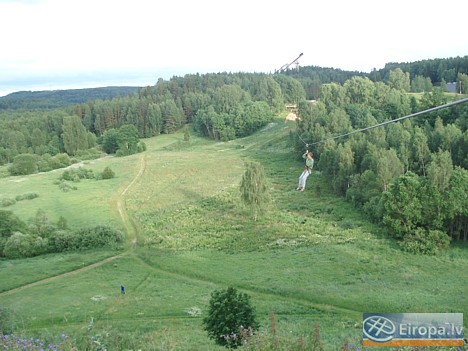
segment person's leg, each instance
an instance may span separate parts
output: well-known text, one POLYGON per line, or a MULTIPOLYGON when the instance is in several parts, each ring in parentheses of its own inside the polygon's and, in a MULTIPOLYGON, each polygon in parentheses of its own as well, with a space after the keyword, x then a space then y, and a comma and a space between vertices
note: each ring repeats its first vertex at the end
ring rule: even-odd
POLYGON ((302 192, 305 188, 307 179, 309 175, 309 173, 307 170, 303 172, 300 177, 300 190, 302 190, 302 192))
POLYGON ((299 181, 298 190, 303 189, 305 186, 306 180, 308 176, 308 172, 307 171, 303 171, 300 177, 299 176, 299 181))

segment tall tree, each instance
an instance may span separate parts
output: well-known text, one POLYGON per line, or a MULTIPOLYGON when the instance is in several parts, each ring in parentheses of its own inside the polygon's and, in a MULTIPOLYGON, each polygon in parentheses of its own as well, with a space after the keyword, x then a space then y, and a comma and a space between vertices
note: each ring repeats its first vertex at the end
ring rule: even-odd
POLYGON ((383 193, 384 214, 383 219, 384 224, 388 225, 392 231, 394 236, 398 238, 402 238, 406 235, 412 233, 419 225, 422 219, 423 207, 419 196, 421 187, 419 177, 413 173, 409 172, 401 176, 389 187, 389 190, 383 193))
POLYGON ((403 72, 401 68, 397 68, 394 70, 390 71, 389 76, 388 82, 389 86, 395 89, 402 91, 409 92, 410 90, 410 74, 407 72, 403 72))
POLYGON ((88 149, 88 143, 87 134, 86 130, 78 116, 67 116, 63 118, 63 122, 62 131, 63 129, 62 137, 65 150, 69 155, 76 155, 77 151, 80 150, 88 149))
POLYGON ((240 185, 241 195, 243 201, 250 209, 253 216, 254 220, 256 220, 259 212, 261 211, 264 206, 266 202, 266 193, 267 189, 266 182, 266 177, 265 172, 262 165, 258 163, 252 162, 246 163, 246 170, 244 174, 240 185))

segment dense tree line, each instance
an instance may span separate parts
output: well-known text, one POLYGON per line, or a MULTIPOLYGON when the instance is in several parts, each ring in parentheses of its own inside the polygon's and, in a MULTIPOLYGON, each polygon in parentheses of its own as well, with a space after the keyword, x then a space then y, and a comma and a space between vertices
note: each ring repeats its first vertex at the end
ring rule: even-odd
MULTIPOLYGON (((30 164, 34 157, 39 172, 56 168, 53 158, 61 153, 73 158, 89 157, 94 154, 98 143, 105 152, 123 155, 143 150, 144 146, 138 143, 135 138, 149 137, 164 133, 171 133, 179 129, 186 123, 192 123, 200 133, 214 139, 227 140, 248 135, 269 122, 274 114, 283 109, 286 102, 296 102, 305 98, 305 93, 300 83, 293 78, 282 75, 273 76, 264 74, 232 73, 218 73, 220 74, 188 75, 181 77, 174 77, 168 81, 161 79, 153 86, 140 89, 136 94, 104 100, 94 100, 62 109, 50 110, 8 110, 0 111, 0 165, 11 163, 18 157, 16 164, 30 164)), ((14 166, 11 174, 25 174, 14 170, 23 168, 14 166)))
MULTIPOLYGON (((436 59, 431 59, 405 63, 387 63, 383 69, 377 70, 373 70, 368 77, 374 81, 387 81, 391 72, 398 68, 402 70, 403 72, 408 73, 411 80, 415 79, 417 77, 422 77, 431 81, 433 85, 440 86, 443 81, 443 83, 454 82, 459 82, 461 78, 466 79, 463 75, 468 75, 468 56, 461 57, 436 59)), ((468 93, 468 87, 466 87, 462 84, 463 93, 468 93)))
POLYGON ((408 74, 408 78, 411 82, 411 92, 431 92, 434 86, 442 87, 444 89, 446 83, 457 82, 457 92, 468 93, 468 56, 452 58, 423 60, 409 63, 387 63, 383 69, 374 69, 369 73, 353 71, 349 71, 333 68, 326 68, 315 66, 307 66, 286 70, 284 74, 294 78, 301 83, 306 93, 307 99, 312 100, 316 100, 320 95, 321 86, 324 84, 335 83, 343 85, 345 81, 357 76, 362 77, 366 77, 375 82, 383 82, 387 84, 392 81, 392 75, 395 75, 398 68, 404 75, 408 74))
POLYGON ((306 93, 307 99, 312 100, 316 100, 320 94, 320 88, 322 84, 335 83, 342 84, 347 80, 355 76, 367 76, 367 74, 363 72, 353 71, 349 71, 333 68, 326 68, 315 66, 304 66, 297 69, 290 69, 284 72, 284 74, 294 78, 301 83, 306 93))
MULTIPOLYGON (((467 126, 468 104, 460 104, 451 108, 444 109, 401 122, 355 134, 349 137, 318 144, 314 147, 319 169, 336 192, 363 209, 371 218, 386 225, 395 237, 404 239, 403 244, 409 251, 434 252, 439 248, 447 245, 447 238, 468 240, 467 168, 468 164, 467 147, 468 137, 467 126)), ((394 70, 388 83, 372 82, 368 77, 353 77, 342 84, 330 83, 322 86, 319 100, 315 104, 305 101, 299 103, 300 120, 298 129, 300 137, 310 143, 315 142, 446 103, 447 99, 440 88, 435 88, 433 93, 425 93, 420 100, 408 95, 409 77, 401 71, 394 70)), ((296 147, 301 150, 305 147, 299 138, 296 147)))
POLYGON ((137 127, 139 137, 149 137, 164 133, 171 133, 188 123, 194 123, 194 127, 203 134, 214 139, 228 140, 250 134, 271 120, 273 113, 283 110, 285 102, 296 102, 306 97, 303 88, 295 79, 281 75, 273 77, 265 74, 236 73, 202 74, 198 74, 174 77, 167 81, 160 79, 154 86, 141 89, 137 95, 109 100, 99 100, 76 106, 72 113, 80 116, 87 129, 99 136, 111 128, 117 128, 123 124, 131 124, 137 127))
POLYGON ((107 87, 80 89, 55 90, 47 91, 25 91, 15 92, 0 98, 0 110, 5 109, 51 109, 64 108, 68 106, 77 104, 84 103, 90 100, 107 99, 112 99, 116 97, 122 97, 136 93, 139 88, 126 86, 114 86, 112 87, 107 87))

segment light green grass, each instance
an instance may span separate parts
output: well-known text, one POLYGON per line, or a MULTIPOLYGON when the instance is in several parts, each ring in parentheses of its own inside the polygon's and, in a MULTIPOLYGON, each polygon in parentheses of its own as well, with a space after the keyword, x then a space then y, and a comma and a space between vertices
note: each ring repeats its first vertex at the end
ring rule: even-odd
POLYGON ((18 260, 8 260, 4 259, 0 260, 0 293, 11 289, 16 288, 50 277, 85 267, 91 264, 115 255, 117 251, 92 250, 94 251, 76 252, 57 254, 50 254, 37 257, 29 258, 18 260))
MULTIPOLYGON (((145 140, 148 149, 145 153, 128 157, 103 159, 88 167, 103 169, 108 164, 118 177, 109 181, 83 181, 76 184, 83 196, 65 198, 69 193, 53 193, 52 174, 31 176, 21 183, 29 187, 12 189, 8 186, 13 178, 0 180, 0 193, 14 194, 34 191, 41 185, 48 187, 49 201, 45 195, 25 203, 25 208, 11 207, 22 219, 33 216, 39 199, 44 198, 42 206, 54 218, 69 212, 74 225, 104 221, 122 222, 115 205, 121 200, 140 240, 121 257, 92 269, 0 296, 0 305, 11 308, 21 331, 27 335, 67 333, 77 338, 84 345, 92 335, 120 349, 221 350, 208 340, 202 326, 202 316, 190 316, 188 311, 196 306, 205 314, 211 291, 231 285, 252 296, 263 330, 268 330, 270 311, 276 312, 279 336, 284 340, 296 340, 300 335, 310 339, 315 323, 319 324, 325 350, 338 349, 345 339, 358 344, 362 333, 360 326, 363 312, 463 312, 467 325, 468 307, 463 297, 468 288, 468 259, 466 245, 457 245, 438 257, 408 255, 400 251, 396 242, 386 236, 383 229, 371 223, 348 203, 335 197, 328 189, 318 171, 309 178, 306 191, 301 193, 294 191, 302 163, 295 159, 289 143, 290 125, 277 121, 253 136, 228 143, 214 142, 192 136, 190 143, 183 143, 183 134, 167 135, 145 140), (246 160, 256 160, 264 165, 268 177, 270 198, 264 214, 255 222, 240 202, 238 187, 246 160), (120 296, 120 283, 126 286, 127 294, 120 296), (62 206, 55 205, 55 196, 64 201, 62 206), (143 165, 145 170, 135 179, 143 165)), ((85 264, 109 253, 51 255, 16 261, 0 261, 0 282, 6 281, 6 289, 78 267, 81 258, 85 264), (17 285, 11 276, 22 276, 17 285), (61 265, 62 259, 70 263, 61 265)))

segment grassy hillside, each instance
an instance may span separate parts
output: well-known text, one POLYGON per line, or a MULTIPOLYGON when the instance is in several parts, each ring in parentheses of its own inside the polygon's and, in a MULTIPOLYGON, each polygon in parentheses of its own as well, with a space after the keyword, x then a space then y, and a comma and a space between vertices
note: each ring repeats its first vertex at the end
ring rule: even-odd
POLYGON ((345 339, 359 345, 362 334, 360 325, 363 312, 463 312, 467 326, 468 306, 462 295, 468 290, 468 258, 466 247, 454 247, 439 257, 409 255, 400 251, 395 241, 387 237, 382 229, 370 223, 349 204, 329 192, 319 171, 309 178, 306 193, 294 191, 302 165, 293 155, 289 143, 289 133, 293 125, 278 120, 253 136, 227 143, 209 141, 192 136, 189 144, 184 143, 182 134, 160 136, 146 141, 148 149, 145 153, 123 158, 107 158, 85 165, 97 172, 110 165, 117 177, 107 181, 84 180, 76 184, 77 190, 64 193, 53 182, 61 172, 0 179, 0 197, 35 191, 41 196, 33 200, 20 202, 8 208, 23 219, 33 217, 37 208, 43 208, 53 220, 64 215, 71 226, 79 227, 89 223, 112 223, 126 229, 130 246, 119 252, 101 251, 54 255, 15 261, 0 260, 0 305, 10 308, 17 330, 26 336, 69 334, 81 345, 107 345, 108 349, 222 350, 208 340, 201 324, 212 290, 232 286, 251 295, 263 330, 269 331, 269 316, 272 311, 277 315, 277 335, 284 345, 302 336, 307 343, 311 340, 315 324, 319 326, 325 350, 338 349, 345 339), (241 203, 238 188, 246 160, 255 160, 262 163, 268 175, 270 200, 265 212, 254 222, 241 203), (113 258, 95 266, 87 266, 106 257, 113 258), (127 295, 120 295, 120 284, 126 285, 127 295), (27 286, 48 276, 58 277, 27 286), (83 268, 68 275, 58 274, 83 268))

